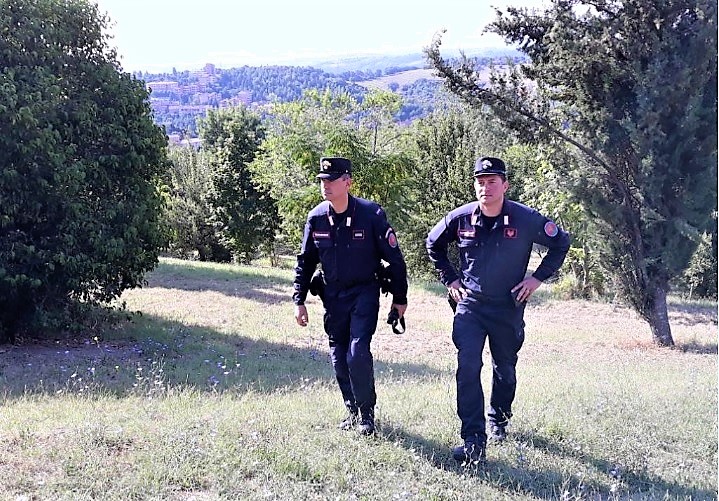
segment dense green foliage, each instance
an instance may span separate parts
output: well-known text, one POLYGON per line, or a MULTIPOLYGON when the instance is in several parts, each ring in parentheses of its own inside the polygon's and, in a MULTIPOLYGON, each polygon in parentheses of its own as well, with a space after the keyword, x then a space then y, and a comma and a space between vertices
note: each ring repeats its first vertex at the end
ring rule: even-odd
POLYGON ((557 163, 566 186, 586 213, 603 266, 614 279, 619 292, 649 324, 657 344, 672 345, 665 298, 672 279, 683 273, 703 234, 717 223, 712 217, 717 205, 717 44, 716 3, 707 0, 605 1, 588 4, 573 0, 554 0, 544 14, 511 8, 493 23, 493 30, 519 46, 529 57, 532 64, 522 65, 510 74, 496 75, 490 88, 478 85, 476 70, 466 62, 456 66, 440 58, 438 38, 427 52, 431 63, 442 73, 450 89, 474 105, 489 105, 522 140, 544 144, 551 156, 567 144, 575 147, 571 160, 557 163))
POLYGON ((155 183, 166 162, 164 133, 153 123, 143 83, 118 70, 115 54, 108 49, 104 33, 108 21, 98 14, 96 7, 79 0, 4 0, 0 2, 0 266, 0 332, 12 336, 17 330, 50 325, 63 327, 80 320, 75 314, 76 306, 109 302, 125 290, 142 284, 143 274, 157 265, 158 249, 165 243, 160 224, 160 199, 155 183))
MULTIPOLYGON (((290 102, 300 99, 304 92, 313 89, 321 92, 328 90, 334 93, 347 93, 360 103, 368 93, 368 88, 357 83, 420 68, 424 65, 416 65, 370 70, 353 70, 340 73, 332 73, 318 68, 293 66, 247 66, 225 69, 213 68, 211 76, 201 71, 177 71, 156 74, 137 72, 138 78, 144 79, 149 83, 161 81, 177 82, 177 88, 167 89, 159 87, 152 90, 152 100, 167 101, 174 106, 159 105, 155 107, 156 122, 165 126, 169 134, 197 136, 196 118, 204 115, 207 108, 214 109, 227 106, 228 102, 240 98, 245 105, 260 106, 275 102, 290 102)), ((401 85, 395 82, 390 89, 402 97, 402 104, 395 114, 395 121, 408 122, 428 115, 432 110, 441 107, 448 98, 448 93, 442 92, 440 82, 435 79, 421 78, 401 85)), ((494 59, 488 57, 477 57, 477 64, 489 66, 494 59)))
POLYGON ((213 211, 211 203, 211 195, 213 170, 209 154, 204 151, 197 151, 189 147, 176 147, 169 150, 171 164, 166 177, 168 188, 166 210, 165 215, 171 236, 168 250, 171 255, 187 259, 197 258, 201 261, 229 261, 230 253, 224 244, 218 228, 213 222, 213 211))
POLYGON ((243 263, 249 263, 254 257, 259 248, 264 245, 264 250, 272 254, 276 222, 276 211, 274 201, 256 189, 249 167, 264 139, 264 129, 258 116, 250 112, 245 107, 208 112, 207 116, 200 122, 200 132, 204 150, 208 152, 211 166, 209 202, 212 209, 212 220, 232 258, 243 263))
POLYGON ((410 223, 403 230, 402 236, 403 248, 408 267, 416 275, 434 275, 434 269, 428 259, 425 243, 428 232, 436 222, 451 210, 475 199, 471 172, 475 160, 479 155, 500 154, 500 149, 495 150, 491 140, 492 134, 491 129, 485 127, 481 114, 465 107, 459 107, 443 112, 436 112, 413 125, 410 147, 414 158, 410 189, 407 194, 406 201, 409 207, 410 223))
POLYGON ((364 95, 365 89, 342 78, 315 68, 291 66, 262 66, 258 67, 244 66, 242 67, 222 70, 216 85, 223 98, 231 97, 241 90, 247 90, 252 92, 252 102, 268 102, 277 100, 285 102, 298 100, 306 89, 328 89, 335 92, 347 92, 358 100, 364 95))
POLYGON ((717 257, 719 253, 717 243, 717 231, 703 235, 700 243, 687 268, 676 281, 676 286, 691 299, 695 297, 717 299, 718 286, 717 273, 717 257))
POLYGON ((349 94, 309 91, 297 102, 275 104, 267 122, 267 137, 258 156, 252 165, 255 180, 277 201, 283 247, 293 253, 299 246, 308 210, 321 201, 316 177, 321 156, 344 156, 351 159, 353 164, 353 194, 373 200, 384 207, 392 223, 396 225, 403 219, 401 201, 409 165, 409 158, 397 145, 402 132, 392 119, 400 104, 396 95, 386 92, 373 92, 360 104, 349 94))

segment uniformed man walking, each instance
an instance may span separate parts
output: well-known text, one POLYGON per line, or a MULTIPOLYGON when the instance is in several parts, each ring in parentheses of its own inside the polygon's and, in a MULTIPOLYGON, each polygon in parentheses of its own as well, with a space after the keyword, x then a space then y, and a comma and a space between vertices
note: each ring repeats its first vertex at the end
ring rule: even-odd
POLYGON ((508 187, 505 164, 500 158, 482 157, 477 160, 474 169, 474 187, 478 201, 466 204, 450 212, 431 229, 426 242, 429 256, 439 273, 440 280, 448 289, 450 299, 456 303, 452 337, 457 350, 457 412, 461 422, 460 434, 465 443, 453 449, 454 459, 463 462, 484 461, 487 440, 484 396, 480 378, 484 343, 488 338, 493 368, 492 386, 488 416, 491 437, 499 441, 506 439, 506 427, 512 415, 511 406, 515 396, 517 355, 524 341, 524 306, 534 291, 561 267, 570 245, 570 237, 552 221, 533 209, 504 197, 508 187), (548 248, 548 252, 531 276, 525 277, 534 243, 548 248), (448 259, 447 248, 453 241, 458 245, 461 276, 448 259))
POLYGON ((295 319, 300 326, 308 325, 308 313, 304 304, 315 268, 320 264, 324 275, 322 300, 324 308, 324 328, 329 337, 330 354, 334 371, 349 415, 340 424, 340 428, 348 430, 358 427, 360 434, 371 435, 375 430, 374 413, 376 398, 372 355, 370 345, 378 320, 380 287, 378 276, 382 260, 387 261, 392 287, 392 305, 401 319, 407 307, 407 289, 406 266, 394 231, 388 222, 382 208, 376 203, 352 196, 349 192, 352 182, 352 164, 347 158, 329 157, 320 159, 319 180, 324 201, 310 211, 305 227, 301 250, 297 257, 294 286, 295 319))

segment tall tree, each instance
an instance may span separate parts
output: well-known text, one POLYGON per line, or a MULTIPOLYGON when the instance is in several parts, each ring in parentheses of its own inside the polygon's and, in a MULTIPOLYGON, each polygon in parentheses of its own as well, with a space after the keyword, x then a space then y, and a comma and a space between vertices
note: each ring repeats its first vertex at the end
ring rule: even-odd
POLYGON ((504 74, 495 73, 490 88, 481 86, 471 61, 465 58, 456 63, 445 60, 440 55, 441 38, 436 38, 426 52, 429 60, 451 90, 475 105, 487 104, 522 138, 547 144, 567 143, 575 147, 577 169, 562 173, 569 189, 591 216, 604 265, 614 277, 624 298, 649 323, 656 344, 673 345, 666 300, 670 281, 685 269, 704 231, 713 224, 712 213, 717 207, 717 44, 716 3, 712 0, 553 0, 545 12, 511 8, 499 14, 490 29, 518 46, 532 61, 504 74))
POLYGON ((381 96, 369 100, 363 106, 348 94, 314 90, 306 92, 301 100, 290 103, 279 103, 274 106, 267 121, 268 133, 261 152, 252 165, 257 181, 277 200, 283 240, 288 252, 298 248, 308 211, 321 200, 316 177, 320 157, 337 155, 349 158, 353 164, 353 194, 371 199, 384 206, 392 223, 399 226, 404 219, 400 201, 409 170, 410 159, 400 148, 400 130, 391 120, 390 115, 377 108, 389 107, 395 109, 395 101, 381 96))
POLYGON ((161 227, 161 199, 157 188, 159 176, 166 166, 166 136, 153 122, 145 85, 122 71, 105 34, 110 21, 98 12, 97 6, 82 0, 1 0, 0 5, 0 201, 0 336, 36 325, 63 327, 77 321, 78 308, 115 299, 126 289, 141 285, 144 273, 155 266, 166 236, 161 227))
POLYGON ((210 202, 213 209, 213 218, 225 240, 228 248, 238 262, 249 263, 263 244, 267 250, 272 249, 275 235, 276 208, 273 199, 256 188, 249 165, 253 160, 265 136, 265 132, 259 117, 242 106, 234 109, 209 110, 207 116, 199 121, 200 136, 203 141, 203 149, 209 153, 212 168, 210 202))
POLYGON ((169 249, 171 253, 183 258, 197 258, 201 261, 226 261, 230 259, 230 251, 224 244, 218 227, 213 223, 213 209, 210 202, 212 191, 212 168, 209 153, 189 147, 177 146, 169 150, 170 167, 167 174, 168 180, 168 189, 165 215, 171 234, 169 249))
MULTIPOLYGON (((425 243, 428 232, 440 216, 474 198, 472 171, 476 158, 483 155, 503 156, 504 148, 508 145, 501 136, 494 136, 495 128, 485 126, 491 119, 488 114, 461 104, 436 112, 412 124, 407 148, 414 157, 409 186, 405 193, 405 202, 409 208, 410 223, 404 232, 406 236, 403 250, 408 266, 416 275, 435 275, 434 267, 427 258, 425 243)), ((512 170, 511 180, 515 176, 512 170)))

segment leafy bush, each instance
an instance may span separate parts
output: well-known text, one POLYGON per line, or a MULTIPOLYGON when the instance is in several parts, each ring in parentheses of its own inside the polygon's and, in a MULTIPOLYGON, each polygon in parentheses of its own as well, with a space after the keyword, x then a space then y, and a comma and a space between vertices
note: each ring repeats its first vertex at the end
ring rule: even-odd
POLYGON ((704 234, 700 243, 690 261, 688 267, 677 281, 675 285, 679 290, 684 292, 691 298, 696 298, 717 299, 717 289, 718 285, 717 276, 717 232, 710 234, 704 234))
POLYGON ((571 247, 565 259, 559 279, 553 284, 552 291, 554 296, 563 299, 587 299, 604 296, 606 292, 606 282, 603 272, 593 256, 587 249, 576 247, 571 247))
POLYGON ((159 248, 166 242, 160 223, 161 202, 156 181, 166 164, 164 132, 153 124, 147 93, 143 83, 122 72, 103 32, 109 21, 99 14, 96 6, 77 0, 11 0, 0 3, 0 104, 0 304, 0 336, 13 336, 18 330, 39 327, 66 327, 77 321, 78 307, 110 302, 126 289, 141 285, 144 273, 156 265, 159 248))
POLYGON ((249 167, 265 137, 264 128, 258 115, 241 106, 233 109, 211 110, 199 122, 200 134, 203 141, 202 147, 208 156, 210 167, 209 177, 210 187, 208 198, 212 212, 210 221, 219 233, 223 247, 227 248, 227 259, 220 259, 217 255, 212 259, 219 261, 232 259, 248 265, 261 249, 272 255, 277 216, 277 211, 274 200, 256 187, 253 175, 249 167))
POLYGON ((213 223, 213 210, 211 202, 212 180, 212 168, 209 155, 203 151, 197 151, 188 147, 176 147, 170 149, 171 166, 168 173, 169 191, 165 215, 171 236, 168 252, 173 256, 188 259, 198 259, 202 261, 212 261, 225 262, 231 260, 231 253, 224 241, 219 230, 219 225, 213 223))

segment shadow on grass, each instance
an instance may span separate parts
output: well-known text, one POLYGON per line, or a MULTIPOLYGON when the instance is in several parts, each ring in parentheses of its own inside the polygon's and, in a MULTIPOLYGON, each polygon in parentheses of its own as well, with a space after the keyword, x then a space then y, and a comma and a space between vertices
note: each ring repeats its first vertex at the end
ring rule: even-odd
POLYGON ((590 457, 541 436, 530 434, 519 434, 499 445, 491 441, 488 446, 488 462, 482 466, 460 464, 453 459, 451 451, 445 445, 408 432, 401 427, 380 423, 378 429, 381 438, 397 443, 419 455, 439 469, 461 475, 475 475, 484 482, 511 496, 515 494, 525 496, 529 493, 540 499, 557 499, 565 497, 608 499, 618 497, 632 499, 655 495, 665 499, 669 497, 679 499, 716 499, 716 491, 689 487, 664 480, 654 475, 620 470, 619 466, 608 460, 590 457), (608 479, 605 483, 584 484, 580 476, 567 479, 566 471, 558 469, 533 469, 524 464, 526 449, 530 447, 559 458, 572 458, 589 466, 608 479), (505 460, 492 459, 492 448, 514 446, 516 450, 516 460, 510 463, 505 460), (622 484, 617 492, 612 492, 612 484, 622 484))
POLYGON ((717 310, 716 303, 712 306, 703 303, 673 302, 668 305, 668 311, 670 319, 670 323, 690 326, 702 324, 711 324, 718 325, 717 314, 717 310))
MULTIPOLYGON (((109 394, 121 397, 129 395, 159 397, 180 389, 217 393, 270 393, 280 390, 292 391, 309 386, 326 385, 339 393, 326 349, 327 340, 324 334, 292 339, 292 343, 272 342, 223 333, 204 327, 195 327, 153 316, 143 315, 108 332, 103 339, 85 340, 70 339, 38 342, 4 348, 0 360, 0 398, 11 399, 30 394, 109 394)), ((430 376, 440 374, 437 370, 423 364, 386 363, 375 359, 375 374, 380 385, 384 373, 430 376)))
POLYGON ((703 355, 717 355, 719 347, 717 342, 708 342, 704 343, 697 341, 692 341, 690 342, 684 342, 676 344, 676 349, 684 353, 696 354, 703 355))
POLYGON ((244 298, 260 303, 271 304, 283 301, 289 301, 293 277, 288 271, 269 267, 220 265, 209 263, 173 260, 163 260, 155 271, 148 274, 145 289, 150 289, 154 287, 190 291, 214 291, 228 296, 244 298))

